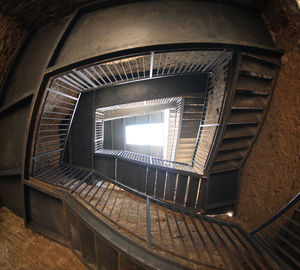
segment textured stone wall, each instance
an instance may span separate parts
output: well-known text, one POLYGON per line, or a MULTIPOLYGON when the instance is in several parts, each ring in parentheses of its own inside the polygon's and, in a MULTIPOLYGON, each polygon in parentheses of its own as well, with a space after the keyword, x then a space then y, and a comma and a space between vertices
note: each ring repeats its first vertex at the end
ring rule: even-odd
POLYGON ((78 0, 56 1, 38 0, 40 1, 30 0, 24 0, 20 1, 16 0, 0 0, 0 85, 2 85, 4 78, 15 55, 19 49, 30 30, 38 28, 70 14, 80 5, 93 1, 91 0, 78 0))
POLYGON ((20 27, 18 23, 13 19, 11 17, 0 12, 0 84, 1 86, 8 70, 12 60, 19 49, 28 32, 25 28, 20 27))
POLYGON ((262 223, 274 213, 282 207, 300 191, 300 120, 300 63, 300 12, 296 6, 296 1, 283 1, 275 0, 270 4, 264 16, 268 27, 272 34, 277 47, 284 50, 284 53, 277 83, 271 105, 261 132, 255 145, 244 167, 241 179, 241 184, 240 197, 237 210, 237 216, 251 228, 255 227, 262 223))

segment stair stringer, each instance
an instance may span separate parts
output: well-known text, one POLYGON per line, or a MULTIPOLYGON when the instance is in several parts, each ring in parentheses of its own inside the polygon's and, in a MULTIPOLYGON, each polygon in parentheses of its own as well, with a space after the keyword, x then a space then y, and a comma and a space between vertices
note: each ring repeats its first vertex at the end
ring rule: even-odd
MULTIPOLYGON (((33 190, 50 197, 61 202, 64 219, 58 220, 61 226, 65 228, 65 238, 52 231, 52 229, 46 228, 38 224, 33 223, 29 217, 24 224, 29 228, 41 234, 50 239, 67 247, 90 269, 124 270, 128 269, 175 269, 188 269, 172 261, 152 253, 126 236, 115 230, 100 217, 94 213, 95 211, 77 196, 69 192, 63 188, 56 187, 32 178, 25 183, 25 188, 33 190), (70 225, 70 214, 75 216, 75 229, 79 234, 79 244, 76 249, 72 244, 72 235, 70 225), (89 250, 83 251, 88 248, 83 246, 83 242, 89 240, 79 232, 81 227, 85 231, 91 233, 93 241, 89 241, 89 250), (101 257, 101 250, 111 253, 101 257), (96 252, 92 257, 88 256, 92 249, 96 252), (124 260, 130 262, 126 264, 124 260), (124 263, 128 268, 124 267, 124 263)), ((26 208, 27 214, 30 210, 28 204, 26 208)), ((61 210, 56 209, 56 213, 61 210)))
MULTIPOLYGON (((235 69, 231 71, 231 81, 228 82, 225 101, 223 105, 222 120, 219 129, 219 133, 216 137, 209 157, 209 161, 205 171, 208 177, 208 187, 214 179, 228 178, 227 175, 235 175, 234 177, 230 177, 228 185, 235 186, 235 191, 231 193, 223 203, 219 201, 215 202, 211 205, 206 201, 205 211, 214 208, 213 205, 218 205, 219 210, 226 211, 234 210, 238 199, 239 187, 240 171, 247 160, 258 137, 270 106, 280 66, 280 55, 270 55, 272 56, 243 52, 238 52, 234 60, 235 69)), ((206 200, 213 201, 211 197, 219 197, 215 194, 209 194, 209 188, 207 188, 206 200)))

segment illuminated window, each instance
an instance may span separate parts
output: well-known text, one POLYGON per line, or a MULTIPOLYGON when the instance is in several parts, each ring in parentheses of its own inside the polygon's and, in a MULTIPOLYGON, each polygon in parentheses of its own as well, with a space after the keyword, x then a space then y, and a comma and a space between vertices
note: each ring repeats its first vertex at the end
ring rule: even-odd
POLYGON ((149 124, 131 125, 127 125, 126 128, 126 144, 137 145, 145 145, 158 146, 162 146, 164 145, 165 137, 165 130, 164 123, 157 123, 153 124, 149 124))

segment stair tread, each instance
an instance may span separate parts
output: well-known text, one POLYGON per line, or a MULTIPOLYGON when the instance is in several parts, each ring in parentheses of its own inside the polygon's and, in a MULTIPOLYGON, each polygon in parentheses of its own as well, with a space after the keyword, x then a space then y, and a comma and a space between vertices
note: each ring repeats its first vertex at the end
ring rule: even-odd
POLYGON ((245 137, 241 138, 233 138, 223 139, 221 145, 219 149, 222 151, 223 150, 239 149, 240 148, 250 147, 253 139, 253 137, 245 137))
POLYGON ((254 92, 261 92, 266 93, 264 92, 271 93, 272 89, 272 86, 271 81, 266 80, 258 78, 246 76, 240 74, 238 81, 237 87, 235 88, 242 90, 248 90, 254 92))
POLYGON ((178 155, 181 154, 191 153, 191 149, 180 149, 176 151, 178 152, 177 153, 178 155))
POLYGON ((220 151, 222 152, 219 151, 215 160, 215 162, 223 161, 227 161, 236 159, 245 158, 248 152, 248 149, 243 149, 245 150, 239 149, 235 149, 237 150, 220 151))
POLYGON ((266 109, 265 107, 257 107, 259 106, 251 107, 240 106, 236 106, 231 108, 233 110, 237 110, 252 111, 262 111, 266 109))
POLYGON ((232 106, 233 108, 244 107, 265 108, 267 105, 267 101, 268 101, 266 97, 258 95, 248 94, 247 93, 241 94, 237 93, 234 99, 233 105, 232 106))
POLYGON ((190 113, 188 112, 193 113, 198 113, 202 112, 203 108, 203 106, 195 106, 185 105, 183 109, 183 113, 190 113))
POLYGON ((265 91, 260 91, 248 89, 239 87, 239 88, 236 89, 237 94, 238 92, 243 93, 252 93, 258 95, 266 96, 270 95, 271 90, 265 91))
POLYGON ((261 79, 272 80, 274 76, 272 75, 274 74, 268 73, 261 73, 250 70, 245 67, 240 67, 240 74, 243 75, 253 77, 259 78, 261 79))
POLYGON ((195 106, 193 105, 199 106, 203 106, 204 104, 204 98, 185 98, 184 103, 185 107, 186 105, 190 105, 195 106))
POLYGON ((256 60, 269 64, 277 66, 280 66, 281 63, 280 58, 276 57, 268 56, 264 55, 260 55, 249 53, 244 52, 243 51, 242 56, 248 57, 252 59, 256 60))
POLYGON ((231 113, 230 117, 228 121, 228 124, 237 124, 258 123, 260 122, 262 118, 262 114, 261 112, 251 111, 240 111, 233 110, 231 113))
POLYGON ((227 129, 223 138, 235 138, 244 137, 255 136, 258 130, 257 125, 244 125, 242 126, 227 126, 227 129))
POLYGON ((240 167, 243 160, 241 157, 240 159, 236 159, 234 160, 214 162, 211 169, 212 172, 220 171, 229 170, 240 167))
POLYGON ((201 119, 201 115, 202 117, 201 113, 183 113, 182 120, 196 120, 200 121, 201 119))

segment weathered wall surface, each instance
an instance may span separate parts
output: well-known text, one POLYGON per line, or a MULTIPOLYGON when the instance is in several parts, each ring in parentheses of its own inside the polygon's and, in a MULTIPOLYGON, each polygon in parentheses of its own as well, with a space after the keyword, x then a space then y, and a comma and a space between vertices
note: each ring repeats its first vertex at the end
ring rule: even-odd
POLYGON ((28 32, 27 30, 19 26, 17 22, 9 16, 5 15, 0 12, 0 85, 2 85, 4 79, 9 67, 12 60, 19 49, 28 32))
POLYGON ((40 235, 25 227, 22 219, 16 216, 6 208, 0 208, 0 269, 11 270, 19 269, 28 270, 34 269, 37 270, 47 270, 51 269, 62 270, 87 270, 87 267, 67 248, 40 235))
POLYGON ((279 1, 273 1, 264 15, 267 24, 273 36, 277 47, 284 50, 285 54, 282 58, 282 65, 279 74, 277 83, 271 105, 261 132, 255 145, 244 167, 241 179, 241 187, 237 212, 237 217, 246 223, 252 228, 257 226, 282 207, 300 191, 300 181, 299 181, 300 169, 300 78, 300 10, 297 10, 296 1, 279 1))
POLYGON ((18 51, 29 31, 33 29, 36 29, 47 24, 55 21, 73 12, 78 6, 93 1, 91 0, 56 1, 35 1, 31 0, 17 1, 12 0, 8 1, 0 1, 0 85, 2 85, 4 77, 7 72, 11 62, 15 55, 18 51))

